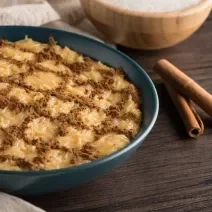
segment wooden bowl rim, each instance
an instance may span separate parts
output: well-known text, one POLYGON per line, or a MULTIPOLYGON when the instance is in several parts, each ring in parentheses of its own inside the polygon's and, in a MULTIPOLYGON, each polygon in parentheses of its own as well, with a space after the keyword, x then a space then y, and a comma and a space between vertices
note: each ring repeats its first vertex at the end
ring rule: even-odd
MULTIPOLYGON (((135 11, 128 9, 119 7, 108 2, 109 1, 101 0, 94 0, 97 2, 108 9, 113 11, 114 12, 119 13, 123 15, 126 15, 138 17, 155 18, 170 18, 182 16, 192 15, 201 10, 208 9, 206 8, 211 7, 212 9, 212 2, 209 0, 203 0, 199 3, 198 4, 188 8, 171 12, 151 12, 135 11)), ((83 0, 81 0, 82 3, 83 0)))

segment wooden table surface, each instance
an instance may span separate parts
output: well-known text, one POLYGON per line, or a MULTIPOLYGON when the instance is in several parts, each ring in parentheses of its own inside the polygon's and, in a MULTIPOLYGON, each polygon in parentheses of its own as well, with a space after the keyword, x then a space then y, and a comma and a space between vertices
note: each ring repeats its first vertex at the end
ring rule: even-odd
POLYGON ((142 146, 133 157, 121 166, 105 176, 85 185, 64 192, 42 196, 24 198, 27 200, 48 211, 55 212, 151 212, 155 211, 160 212, 212 212, 212 118, 208 116, 199 110, 205 124, 205 130, 204 135, 197 140, 189 139, 186 134, 185 130, 182 123, 160 79, 151 69, 152 65, 159 59, 166 58, 185 71, 190 76, 206 89, 212 93, 212 14, 202 28, 190 38, 186 41, 174 47, 165 50, 148 52, 149 51, 138 51, 122 48, 120 49, 140 64, 148 73, 155 83, 157 88, 160 100, 160 112, 155 126, 142 146))

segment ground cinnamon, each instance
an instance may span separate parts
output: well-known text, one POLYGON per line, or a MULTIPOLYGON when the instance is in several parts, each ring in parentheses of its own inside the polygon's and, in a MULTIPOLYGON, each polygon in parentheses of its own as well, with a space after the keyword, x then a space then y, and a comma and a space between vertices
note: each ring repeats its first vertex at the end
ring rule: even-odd
POLYGON ((163 59, 163 60, 158 61, 154 67, 153 68, 162 78, 163 80, 167 82, 175 88, 175 89, 186 97, 190 99, 211 116, 212 116, 212 95, 209 93, 194 81, 181 71, 169 62, 168 61, 163 59))
POLYGON ((201 119, 195 110, 192 106, 190 100, 185 97, 179 93, 174 89, 166 82, 164 82, 166 88, 171 98, 181 117, 183 121, 187 131, 190 137, 195 138, 196 138, 203 134, 204 130, 204 125, 201 119))

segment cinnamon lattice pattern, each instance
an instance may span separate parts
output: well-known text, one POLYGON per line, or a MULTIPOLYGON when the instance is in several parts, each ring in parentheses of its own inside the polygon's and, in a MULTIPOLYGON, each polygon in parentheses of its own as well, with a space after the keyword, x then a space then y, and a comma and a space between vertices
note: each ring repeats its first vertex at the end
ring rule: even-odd
POLYGON ((139 129, 141 120, 140 99, 138 91, 136 87, 125 79, 121 69, 114 69, 92 59, 81 55, 67 47, 63 48, 56 44, 51 36, 48 44, 43 44, 27 38, 14 43, 2 40, 0 44, 0 163, 0 169, 12 169, 31 170, 54 169, 86 163, 109 154, 125 146, 137 133, 139 129))

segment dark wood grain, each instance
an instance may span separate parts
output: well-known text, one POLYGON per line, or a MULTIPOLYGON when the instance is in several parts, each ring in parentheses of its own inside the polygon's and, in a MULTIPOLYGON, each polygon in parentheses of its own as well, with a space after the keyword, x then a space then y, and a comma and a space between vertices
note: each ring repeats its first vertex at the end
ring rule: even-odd
POLYGON ((25 199, 48 211, 55 212, 61 211, 66 212, 149 212, 155 211, 160 212, 212 212, 212 119, 203 112, 199 110, 205 124, 205 133, 197 140, 189 139, 186 134, 184 127, 158 76, 152 71, 151 67, 158 59, 165 58, 169 60, 183 70, 212 94, 212 14, 202 28, 190 38, 186 41, 172 48, 158 51, 137 51, 119 47, 124 52, 140 64, 147 72, 154 81, 158 90, 160 101, 160 111, 158 119, 154 128, 146 140, 143 145, 133 157, 119 168, 105 176, 89 184, 72 189, 66 192, 37 197, 29 197, 25 199))

